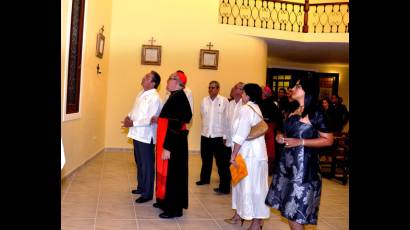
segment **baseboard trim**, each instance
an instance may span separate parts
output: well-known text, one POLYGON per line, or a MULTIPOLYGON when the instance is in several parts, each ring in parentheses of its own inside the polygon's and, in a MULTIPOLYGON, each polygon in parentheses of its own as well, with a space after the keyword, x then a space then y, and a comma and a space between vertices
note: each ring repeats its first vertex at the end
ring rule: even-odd
MULTIPOLYGON (((90 161, 100 154, 104 152, 133 152, 133 148, 117 148, 110 147, 106 148, 103 148, 99 151, 93 155, 92 155, 77 167, 73 169, 65 175, 60 179, 63 180, 66 178, 67 178, 73 174, 84 165, 88 162, 90 161)), ((189 153, 192 154, 199 154, 200 152, 200 150, 189 150, 189 153)))
MULTIPOLYGON (((104 149, 106 150, 104 151, 109 152, 133 152, 133 148, 121 148, 109 147, 104 149)), ((196 149, 194 150, 189 150, 189 153, 192 154, 199 154, 200 152, 201 151, 196 149)))
POLYGON ((109 148, 105 148, 105 152, 133 152, 133 148, 121 148, 107 147, 109 148))
POLYGON ((66 174, 67 175, 62 176, 61 180, 65 180, 63 179, 67 178, 77 171, 79 169, 88 162, 95 158, 97 156, 105 151, 105 148, 102 148, 101 150, 97 152, 93 155, 92 154, 89 158, 82 162, 79 166, 74 168, 66 174))

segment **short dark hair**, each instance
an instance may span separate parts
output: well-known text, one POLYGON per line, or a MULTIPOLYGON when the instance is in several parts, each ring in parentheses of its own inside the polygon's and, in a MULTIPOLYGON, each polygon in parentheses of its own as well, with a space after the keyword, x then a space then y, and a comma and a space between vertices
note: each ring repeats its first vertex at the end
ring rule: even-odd
POLYGON ((322 104, 324 100, 325 101, 330 105, 331 105, 331 102, 329 98, 327 97, 322 98, 320 101, 319 100, 320 104, 322 104))
POLYGON ((209 85, 214 84, 217 86, 215 87, 219 89, 220 87, 220 85, 218 81, 212 80, 213 81, 209 82, 209 85))
POLYGON ((155 71, 152 70, 151 73, 152 77, 151 82, 154 82, 155 83, 154 88, 157 89, 160 83, 161 79, 160 75, 155 71))
POLYGON ((334 96, 338 99, 340 99, 339 95, 334 93, 334 94, 331 95, 334 96))
POLYGON ((259 105, 262 99, 262 91, 261 87, 257 84, 253 83, 249 83, 245 85, 244 85, 243 89, 246 94, 247 95, 249 96, 249 100, 259 105))

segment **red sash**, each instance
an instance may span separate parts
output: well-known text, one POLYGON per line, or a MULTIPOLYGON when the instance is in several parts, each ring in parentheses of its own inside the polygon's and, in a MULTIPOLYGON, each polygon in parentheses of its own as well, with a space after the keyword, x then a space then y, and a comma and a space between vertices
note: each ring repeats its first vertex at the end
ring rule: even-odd
POLYGON ((158 126, 157 127, 157 134, 156 155, 156 167, 157 173, 156 178, 157 176, 156 185, 156 198, 159 199, 164 199, 165 197, 166 188, 166 184, 168 165, 168 160, 162 160, 163 145, 165 139, 168 126, 168 119, 166 118, 161 118, 159 117, 157 121, 158 126))

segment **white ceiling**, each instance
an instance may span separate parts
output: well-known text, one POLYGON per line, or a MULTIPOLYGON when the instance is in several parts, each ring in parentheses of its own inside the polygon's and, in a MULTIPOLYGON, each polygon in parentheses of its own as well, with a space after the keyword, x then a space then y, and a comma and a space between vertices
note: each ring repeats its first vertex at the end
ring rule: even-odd
POLYGON ((295 62, 310 63, 316 63, 321 64, 330 63, 349 64, 349 43, 321 42, 301 42, 268 38, 263 38, 266 42, 268 46, 268 57, 272 56, 291 61, 295 62))

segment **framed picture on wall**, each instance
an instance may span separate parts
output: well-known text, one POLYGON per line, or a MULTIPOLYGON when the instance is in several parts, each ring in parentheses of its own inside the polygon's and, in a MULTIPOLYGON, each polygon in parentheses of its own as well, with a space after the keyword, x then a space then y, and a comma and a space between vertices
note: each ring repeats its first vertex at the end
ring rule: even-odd
POLYGON ((141 64, 146 65, 160 65, 161 63, 161 46, 149 45, 142 45, 141 62, 141 64))
POLYGON ((201 49, 200 51, 200 55, 199 68, 202 69, 212 69, 217 70, 218 68, 218 62, 219 54, 219 50, 213 50, 201 49))

